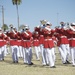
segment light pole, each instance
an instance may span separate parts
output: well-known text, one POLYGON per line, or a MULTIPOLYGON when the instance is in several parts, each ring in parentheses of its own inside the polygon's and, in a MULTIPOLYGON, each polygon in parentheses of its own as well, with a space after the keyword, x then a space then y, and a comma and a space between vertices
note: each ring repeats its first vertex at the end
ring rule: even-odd
POLYGON ((2 5, 2 23, 4 26, 4 7, 2 5))
POLYGON ((2 11, 2 27, 4 24, 4 7, 1 5, 0 4, 2 11))
POLYGON ((57 13, 57 27, 58 25, 59 17, 59 13, 57 13))
POLYGON ((19 16, 18 5, 16 5, 17 10, 17 14, 18 22, 18 32, 19 30, 19 16))

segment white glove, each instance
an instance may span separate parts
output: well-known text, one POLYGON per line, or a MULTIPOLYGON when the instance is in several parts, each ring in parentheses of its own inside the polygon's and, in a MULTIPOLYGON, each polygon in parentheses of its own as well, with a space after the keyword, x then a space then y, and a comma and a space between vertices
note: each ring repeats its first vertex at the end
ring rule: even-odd
POLYGON ((24 33, 28 36, 30 35, 26 32, 24 33))

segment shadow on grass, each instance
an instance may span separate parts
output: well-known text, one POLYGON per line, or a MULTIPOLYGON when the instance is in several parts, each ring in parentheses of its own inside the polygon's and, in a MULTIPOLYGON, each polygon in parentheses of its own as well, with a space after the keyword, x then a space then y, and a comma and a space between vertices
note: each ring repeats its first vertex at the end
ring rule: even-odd
POLYGON ((29 67, 38 68, 51 68, 48 66, 46 66, 34 64, 35 65, 25 65, 25 67, 29 67))
MULTIPOLYGON (((7 56, 7 57, 6 56, 4 61, 0 61, 0 62, 3 62, 6 63, 6 66, 8 63, 9 65, 22 65, 26 67, 34 67, 35 68, 35 67, 39 67, 39 68, 50 68, 50 66, 44 66, 41 63, 38 62, 42 62, 41 60, 40 61, 37 61, 38 60, 32 59, 33 62, 34 63, 34 65, 27 65, 27 64, 24 64, 23 59, 19 59, 19 62, 18 63, 13 63, 12 58, 11 56, 7 56), (39 64, 38 63, 39 63, 39 64)), ((72 65, 71 64, 62 64, 61 59, 60 58, 56 59, 55 66, 58 68, 58 67, 61 67, 61 66, 63 67, 66 66, 66 67, 72 67, 72 65)))

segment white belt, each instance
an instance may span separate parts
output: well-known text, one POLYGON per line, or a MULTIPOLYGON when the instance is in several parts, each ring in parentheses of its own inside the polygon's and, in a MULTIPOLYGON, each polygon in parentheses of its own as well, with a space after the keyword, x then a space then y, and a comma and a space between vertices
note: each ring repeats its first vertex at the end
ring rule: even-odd
POLYGON ((0 41, 4 41, 2 40, 0 40, 0 41))
POLYGON ((43 37, 43 35, 39 35, 42 37, 43 37))
POLYGON ((71 40, 71 38, 67 39, 70 40, 71 40))
POLYGON ((27 40, 22 40, 25 41, 27 40))
POLYGON ((72 39, 75 40, 75 38, 72 39))
POLYGON ((61 36, 61 38, 67 38, 67 36, 61 36))
POLYGON ((45 39, 45 41, 49 40, 53 40, 51 39, 45 39))
POLYGON ((17 40, 20 42, 22 40, 17 40))
POLYGON ((36 41, 40 41, 38 40, 33 40, 36 41))
POLYGON ((18 40, 16 39, 9 39, 12 40, 18 40))
POLYGON ((70 38, 70 40, 75 40, 75 38, 70 38))
POLYGON ((31 41, 29 40, 22 40, 25 41, 31 41))
POLYGON ((5 39, 4 41, 6 41, 5 39))

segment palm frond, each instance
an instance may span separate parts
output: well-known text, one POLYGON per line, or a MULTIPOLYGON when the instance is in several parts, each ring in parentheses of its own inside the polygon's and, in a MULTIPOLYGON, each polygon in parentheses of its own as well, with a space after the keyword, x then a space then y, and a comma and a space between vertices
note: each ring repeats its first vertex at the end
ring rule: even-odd
POLYGON ((21 0, 12 0, 13 5, 21 5, 19 4, 23 1, 21 0))

